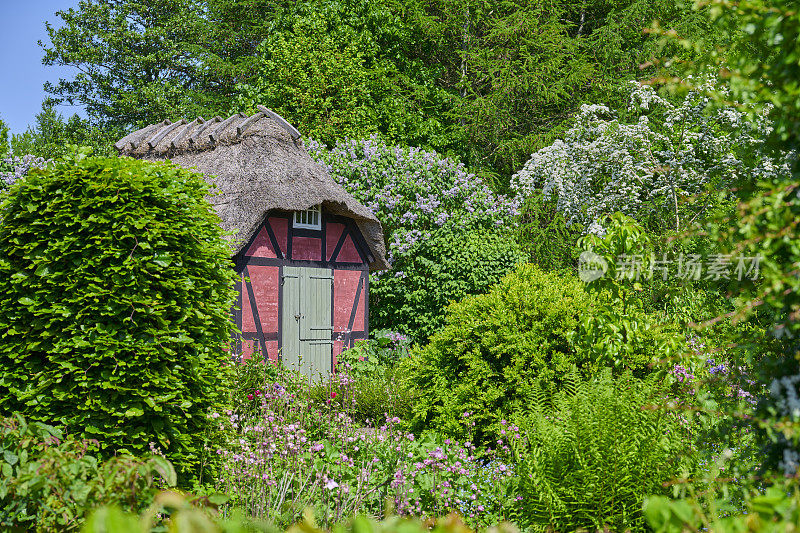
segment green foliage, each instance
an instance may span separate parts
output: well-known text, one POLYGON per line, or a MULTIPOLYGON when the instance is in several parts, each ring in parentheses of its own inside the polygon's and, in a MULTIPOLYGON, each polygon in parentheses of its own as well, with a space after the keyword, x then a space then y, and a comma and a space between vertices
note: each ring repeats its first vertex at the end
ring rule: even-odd
POLYGON ((451 223, 433 233, 430 238, 419 243, 394 262, 392 271, 383 274, 370 286, 370 296, 372 304, 370 318, 375 327, 392 328, 412 336, 416 340, 422 342, 443 327, 445 322, 445 309, 449 303, 460 300, 467 296, 484 293, 501 278, 523 260, 524 256, 514 239, 500 230, 474 229, 451 223))
POLYGON ((667 490, 663 484, 682 474, 682 452, 686 442, 676 416, 658 407, 665 390, 653 379, 643 382, 625 374, 615 380, 609 370, 590 380, 569 379, 562 390, 554 396, 551 405, 533 403, 530 414, 519 423, 523 438, 514 450, 518 460, 521 526, 543 531, 601 530, 607 528, 612 531, 647 531, 641 505, 646 495, 663 494, 667 490))
MULTIPOLYGON (((9 152, 9 128, 5 122, 0 118, 0 160, 9 152)), ((0 168, 0 171, 7 170, 7 169, 0 168)))
POLYGON ((35 116, 35 127, 30 127, 22 134, 11 135, 10 148, 12 153, 18 155, 28 154, 47 159, 54 159, 66 156, 71 153, 72 145, 92 147, 97 155, 112 155, 115 151, 112 146, 113 142, 122 135, 122 131, 114 128, 101 128, 93 125, 87 120, 81 119, 77 114, 66 120, 50 105, 44 104, 41 112, 35 116))
POLYGON ((277 533, 279 530, 269 524, 243 517, 240 512, 226 518, 220 517, 217 511, 217 504, 220 500, 213 498, 199 501, 173 492, 161 492, 154 499, 153 503, 138 515, 115 505, 98 508, 90 517, 81 531, 85 533, 145 533, 165 531, 169 533, 277 533))
MULTIPOLYGON (((160 507, 156 506, 138 516, 131 513, 127 513, 116 507, 105 507, 98 510, 84 529, 82 533, 150 533, 155 513, 160 509, 170 509, 173 513, 173 518, 168 529, 169 533, 279 533, 284 530, 273 527, 268 524, 250 521, 241 517, 234 517, 228 520, 212 520, 209 515, 194 507, 184 498, 172 493, 161 493, 157 499, 160 507)), ((349 520, 324 529, 319 526, 311 513, 306 513, 303 519, 285 530, 286 533, 325 533, 329 531, 336 533, 474 533, 456 514, 422 523, 419 519, 413 519, 391 515, 380 521, 360 515, 349 520)), ((517 527, 504 522, 492 528, 499 533, 518 533, 517 527)))
POLYGON ((561 388, 564 378, 576 368, 583 374, 591 375, 609 366, 617 373, 630 370, 642 376, 654 360, 664 355, 674 336, 655 326, 651 318, 638 309, 622 310, 618 302, 603 302, 586 291, 583 283, 566 272, 544 272, 532 265, 523 265, 495 285, 488 294, 470 297, 448 307, 445 328, 432 336, 428 345, 418 351, 405 367, 415 388, 419 390, 414 422, 418 428, 431 428, 449 435, 484 443, 496 440, 499 419, 511 419, 513 413, 523 411, 561 388))
POLYGON ((537 402, 539 391, 554 392, 575 364, 581 364, 581 354, 576 354, 569 340, 581 316, 593 311, 596 303, 584 290, 580 281, 567 274, 546 273, 531 265, 525 265, 505 277, 487 294, 467 298, 448 307, 446 326, 431 338, 430 343, 405 365, 413 383, 421 394, 415 409, 416 425, 432 428, 447 434, 477 442, 494 442, 493 434, 499 430, 499 421, 537 402), (472 417, 465 423, 464 418, 470 412, 472 417))
MULTIPOLYGON (((756 104, 757 108, 768 107, 774 128, 772 136, 777 145, 785 149, 797 149, 800 145, 800 87, 796 81, 800 76, 800 13, 795 2, 785 2, 781 0, 748 0, 736 3, 734 8, 728 0, 712 0, 707 2, 711 20, 715 30, 724 34, 729 45, 716 53, 705 56, 697 68, 717 67, 728 79, 732 95, 741 102, 756 104)), ((706 43, 687 40, 683 43, 689 47, 703 47, 706 43)))
POLYGON ((263 358, 260 353, 260 349, 258 347, 251 358, 233 364, 234 375, 231 384, 229 405, 235 410, 242 412, 253 406, 252 398, 257 392, 265 391, 278 381, 283 371, 282 368, 263 358))
POLYGON ((312 393, 318 403, 322 404, 327 400, 343 405, 350 404, 349 410, 350 416, 359 421, 375 421, 382 420, 388 416, 397 416, 404 420, 410 420, 414 402, 414 393, 403 380, 402 361, 409 357, 411 348, 410 339, 404 335, 386 330, 372 332, 373 338, 357 342, 354 347, 342 352, 337 363, 338 378, 325 385, 317 387, 312 393))
POLYGON ((203 452, 203 434, 209 423, 205 413, 222 400, 230 329, 229 313, 234 294, 230 254, 214 211, 205 199, 209 188, 201 176, 167 163, 150 163, 129 159, 85 157, 80 154, 45 169, 36 169, 13 185, 0 207, 4 214, 0 230, 0 369, 0 412, 19 411, 32 420, 63 423, 76 438, 95 439, 103 455, 146 452, 151 442, 163 448, 187 481, 203 452))
POLYGON ((343 366, 343 370, 352 375, 369 374, 380 368, 393 367, 410 355, 410 343, 408 338, 404 335, 387 330, 378 330, 371 333, 372 339, 357 341, 354 346, 341 354, 338 364, 343 366))
POLYGON ((215 108, 215 93, 200 60, 204 56, 203 39, 204 21, 199 3, 186 0, 166 0, 158 5, 135 1, 108 2, 96 0, 82 0, 76 7, 56 12, 57 23, 47 23, 49 42, 42 43, 45 65, 76 67, 74 78, 45 83, 45 90, 53 95, 51 102, 83 105, 91 118, 118 127, 142 126, 168 118, 178 119, 185 114, 196 116, 210 107, 215 108))
POLYGON ((751 532, 780 533, 796 531, 800 518, 800 493, 793 481, 783 480, 776 483, 763 491, 755 490, 750 493, 743 512, 731 506, 729 502, 723 499, 706 502, 702 495, 692 498, 674 500, 661 496, 654 496, 647 499, 644 506, 644 512, 649 526, 655 533, 679 533, 685 531, 708 531, 716 533, 747 533, 751 532))
POLYGON ((159 485, 174 485, 176 481, 175 470, 164 457, 156 456, 144 461, 121 455, 102 462, 87 453, 88 442, 77 441, 70 437, 65 438, 60 429, 38 422, 28 422, 17 413, 14 417, 0 419, 0 466, 2 473, 0 480, 0 524, 4 531, 76 531, 92 509, 101 505, 120 504, 132 509, 144 508, 151 502, 159 485))
POLYGON ((282 16, 275 19, 273 27, 257 50, 258 68, 256 76, 237 88, 237 106, 251 110, 259 103, 271 107, 297 126, 304 135, 326 143, 347 138, 364 138, 376 132, 389 141, 410 145, 426 145, 451 152, 462 139, 453 139, 442 122, 441 109, 451 97, 435 85, 438 68, 415 61, 413 47, 420 31, 402 17, 396 4, 391 1, 344 0, 298 1, 282 16))
POLYGON ((464 513, 471 524, 491 525, 509 508, 511 469, 502 462, 503 454, 483 452, 468 444, 463 444, 431 434, 415 437, 398 415, 410 405, 404 402, 398 374, 388 383, 388 373, 355 380, 339 371, 325 384, 312 383, 301 373, 281 369, 279 380, 252 395, 251 406, 236 412, 228 410, 210 415, 224 438, 215 449, 220 458, 220 474, 215 479, 217 489, 232 496, 224 509, 241 508, 251 516, 271 520, 281 526, 295 523, 307 508, 326 527, 358 513, 380 516, 389 505, 400 514, 435 517, 453 511, 464 513), (373 387, 387 386, 382 405, 361 402, 362 387, 370 378, 376 382, 373 387), (361 405, 375 405, 375 412, 367 419, 361 405))
POLYGON ((554 140, 580 102, 616 100, 612 89, 622 81, 643 75, 640 66, 667 52, 691 59, 699 54, 671 45, 663 48, 658 40, 643 32, 655 20, 687 37, 716 37, 707 20, 683 4, 668 0, 590 0, 579 4, 562 0, 532 3, 519 0, 464 1, 330 0, 209 0, 201 4, 187 0, 166 0, 157 7, 134 0, 111 1, 83 0, 75 8, 57 12, 57 19, 48 26, 49 39, 43 43, 45 65, 74 66, 77 73, 46 85, 54 101, 84 105, 91 119, 125 128, 174 118, 221 114, 254 104, 270 105, 300 126, 301 131, 327 141, 377 132, 397 143, 432 148, 461 159, 501 188, 533 151, 554 140))
POLYGON ((520 220, 517 229, 517 240, 528 257, 530 262, 535 264, 544 270, 568 270, 573 268, 576 262, 578 238, 582 235, 581 229, 576 225, 567 226, 562 214, 558 212, 555 202, 546 200, 541 194, 524 199, 520 209, 520 220))

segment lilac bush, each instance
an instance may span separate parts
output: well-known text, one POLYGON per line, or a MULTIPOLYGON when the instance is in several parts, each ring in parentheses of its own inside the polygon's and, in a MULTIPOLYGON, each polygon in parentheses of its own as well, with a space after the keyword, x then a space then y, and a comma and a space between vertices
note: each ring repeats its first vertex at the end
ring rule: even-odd
POLYGON ((11 156, 0 159, 0 191, 7 189, 15 182, 28 174, 32 168, 43 168, 49 164, 51 160, 46 160, 42 157, 38 157, 31 155, 26 155, 19 157, 11 156))
MULTIPOLYGON (((287 524, 299 518, 306 507, 314 508, 318 520, 327 526, 355 513, 381 516, 388 501, 400 515, 439 516, 455 510, 478 525, 497 523, 507 503, 506 492, 514 473, 503 460, 509 449, 505 444, 490 452, 478 452, 474 445, 427 436, 420 438, 406 431, 402 420, 387 412, 382 420, 356 423, 348 412, 349 393, 331 392, 328 399, 322 403, 309 400, 307 385, 296 377, 284 375, 284 380, 251 392, 254 409, 211 414, 224 438, 224 444, 215 451, 222 465, 216 488, 232 496, 231 505, 242 508, 252 516, 287 524)), ((340 374, 332 379, 348 384, 352 382, 346 375, 340 374)))
POLYGON ((324 166, 333 178, 358 200, 368 207, 382 222, 387 239, 388 257, 390 264, 409 251, 417 242, 427 240, 433 231, 454 220, 461 224, 488 227, 502 227, 512 225, 519 208, 516 199, 494 194, 480 178, 466 170, 464 165, 434 152, 412 147, 389 146, 376 135, 366 139, 341 141, 331 148, 310 139, 307 146, 310 155, 324 166))

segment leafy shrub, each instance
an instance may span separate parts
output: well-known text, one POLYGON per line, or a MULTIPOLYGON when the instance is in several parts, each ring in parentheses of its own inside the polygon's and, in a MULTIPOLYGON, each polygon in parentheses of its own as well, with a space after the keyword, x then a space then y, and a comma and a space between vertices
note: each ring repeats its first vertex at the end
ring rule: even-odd
POLYGON ((371 339, 357 341, 353 347, 342 352, 337 365, 343 371, 351 376, 370 375, 382 369, 394 367, 403 359, 410 355, 410 340, 406 335, 388 330, 378 330, 371 333, 371 339))
POLYGON ((665 493, 664 483, 677 477, 684 466, 681 456, 686 441, 676 416, 658 407, 664 392, 653 380, 646 382, 627 376, 616 379, 607 371, 590 380, 568 380, 564 388, 552 398, 552 406, 543 400, 532 403, 530 414, 519 424, 523 439, 514 441, 519 479, 521 525, 544 531, 600 530, 608 527, 612 531, 646 531, 642 508, 643 499, 648 495, 665 493))
POLYGON ((5 530, 68 531, 77 530, 93 508, 114 503, 136 510, 149 506, 157 490, 156 485, 175 484, 175 471, 167 460, 157 455, 146 461, 138 460, 128 456, 120 456, 101 462, 87 452, 88 443, 65 437, 60 429, 38 422, 27 422, 20 414, 13 417, 0 419, 0 466, 2 473, 0 480, 0 526, 5 530))
POLYGON ((519 260, 521 253, 510 235, 518 208, 515 200, 494 194, 480 178, 467 172, 463 165, 431 151, 388 145, 376 137, 340 142, 330 149, 313 141, 309 142, 309 153, 328 169, 333 178, 355 197, 374 212, 384 227, 389 260, 393 265, 393 271, 373 274, 370 280, 371 324, 379 328, 390 328, 413 336, 415 340, 423 340, 440 326, 444 307, 450 301, 482 292, 495 282, 519 260), (438 275, 444 279, 442 283, 436 282, 438 275))
POLYGON ((644 507, 644 512, 651 530, 657 533, 680 533, 687 531, 782 533, 796 530, 800 519, 800 493, 793 479, 778 480, 766 489, 753 489, 749 493, 743 510, 734 508, 726 498, 717 500, 698 494, 690 498, 674 500, 663 496, 654 496, 647 498, 644 507))
POLYGON ((595 301, 584 291, 581 281, 567 274, 546 273, 531 265, 523 265, 500 281, 488 294, 470 297, 448 307, 447 323, 443 329, 432 337, 429 344, 407 362, 407 370, 414 385, 421 393, 414 418, 418 427, 432 427, 447 434, 484 442, 497 440, 491 435, 500 430, 499 421, 531 403, 540 384, 548 392, 556 390, 564 375, 583 362, 568 340, 583 315, 592 312, 595 301))
POLYGON ((377 327, 391 327, 412 336, 416 341, 424 341, 444 325, 446 308, 452 302, 461 300, 467 296, 485 293, 506 274, 525 259, 518 245, 511 236, 489 229, 471 229, 452 224, 448 225, 434 232, 430 238, 412 248, 394 263, 393 271, 383 274, 370 286, 371 308, 371 324, 377 327))
POLYGON ((327 402, 335 402, 346 408, 349 416, 357 421, 367 423, 395 416, 405 420, 410 420, 415 393, 407 385, 397 364, 410 355, 410 339, 405 335, 387 330, 379 330, 372 333, 374 338, 357 342, 353 348, 343 351, 337 364, 337 375, 327 383, 310 389, 310 395, 320 406, 327 402))
POLYGON ((586 291, 582 282, 565 272, 544 272, 534 265, 523 265, 494 286, 488 294, 468 298, 448 308, 447 325, 404 366, 413 387, 419 391, 414 418, 415 428, 432 428, 443 433, 485 444, 494 442, 500 429, 499 421, 531 404, 540 388, 550 395, 559 389, 563 377, 576 367, 584 374, 590 375, 610 366, 618 373, 630 370, 642 374, 649 372, 648 365, 666 350, 664 346, 671 337, 653 324, 649 316, 634 307, 623 308, 619 301, 601 301, 586 291))
POLYGON ((225 375, 231 323, 228 315, 233 298, 233 277, 228 250, 215 214, 205 198, 209 188, 201 176, 172 165, 113 158, 84 158, 80 154, 45 169, 36 169, 14 185, 0 206, 4 217, 0 226, 0 365, 0 412, 18 411, 34 421, 60 421, 78 438, 95 439, 104 456, 124 451, 136 454, 148 451, 150 441, 161 447, 185 475, 200 462, 208 409, 218 404, 225 393, 220 381, 225 375))

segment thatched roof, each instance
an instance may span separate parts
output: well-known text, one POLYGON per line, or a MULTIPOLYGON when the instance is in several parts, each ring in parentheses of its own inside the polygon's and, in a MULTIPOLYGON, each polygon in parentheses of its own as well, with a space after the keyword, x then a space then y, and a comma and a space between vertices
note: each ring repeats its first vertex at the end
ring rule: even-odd
POLYGON ((299 133, 281 117, 268 109, 259 106, 259 112, 251 116, 240 114, 224 119, 219 117, 209 120, 199 118, 193 121, 163 122, 132 132, 114 145, 121 155, 153 160, 170 160, 184 167, 198 169, 215 188, 217 193, 208 199, 216 209, 225 231, 236 231, 233 246, 237 252, 252 237, 269 210, 276 209, 291 211, 304 210, 319 204, 328 212, 353 218, 367 241, 374 259, 371 263, 371 270, 388 269, 381 225, 375 216, 332 179, 325 169, 310 157, 304 147, 299 133))

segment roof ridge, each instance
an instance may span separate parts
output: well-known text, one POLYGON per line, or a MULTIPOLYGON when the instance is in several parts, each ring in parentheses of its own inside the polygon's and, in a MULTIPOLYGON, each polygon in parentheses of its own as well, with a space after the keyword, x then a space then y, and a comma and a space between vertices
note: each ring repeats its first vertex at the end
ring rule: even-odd
POLYGON ((264 129, 264 125, 259 125, 261 120, 267 118, 287 132, 293 141, 297 142, 302 137, 299 131, 281 116, 268 108, 258 105, 255 114, 236 113, 224 119, 219 116, 206 120, 199 116, 193 120, 182 119, 174 122, 167 120, 146 126, 127 135, 113 145, 121 153, 144 155, 146 153, 155 153, 160 154, 172 151, 189 151, 210 148, 222 142, 236 142, 242 139, 246 133, 253 132, 256 128, 264 129))

